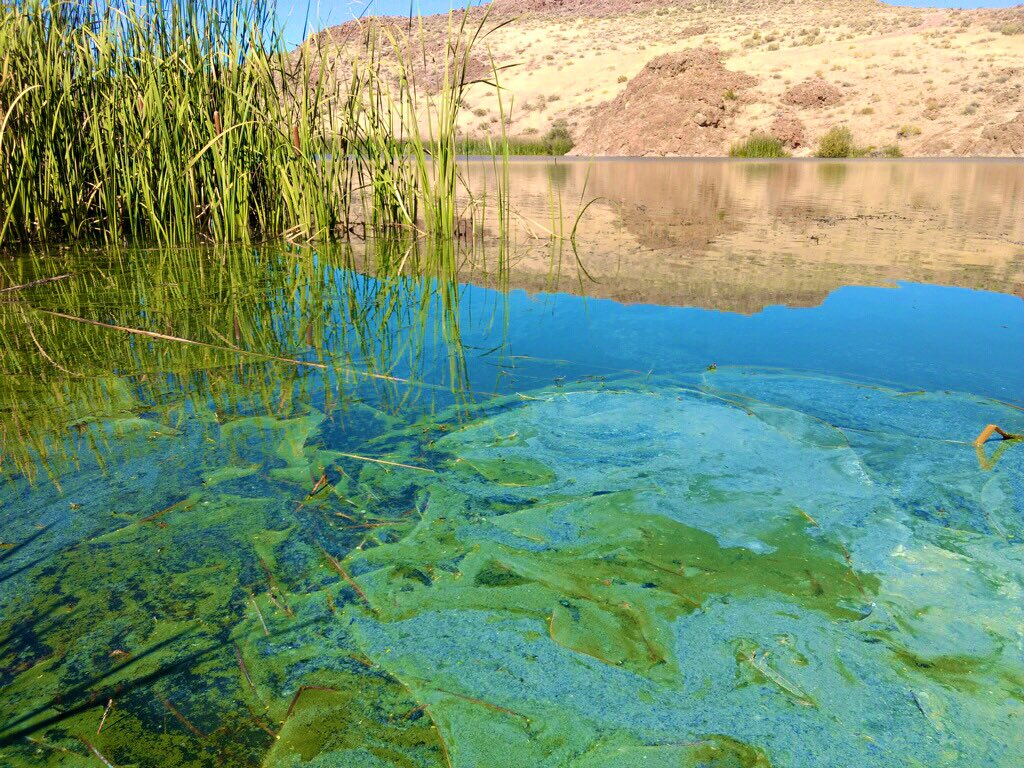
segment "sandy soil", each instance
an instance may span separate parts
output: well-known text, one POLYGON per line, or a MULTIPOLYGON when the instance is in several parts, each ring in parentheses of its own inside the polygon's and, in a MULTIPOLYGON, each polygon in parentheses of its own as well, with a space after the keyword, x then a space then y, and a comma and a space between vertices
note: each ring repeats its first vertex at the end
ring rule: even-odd
MULTIPOLYGON (((834 125, 849 126, 859 146, 898 146, 906 156, 1024 155, 1024 8, 968 11, 895 7, 871 0, 717 0, 666 4, 663 0, 495 0, 487 25, 514 20, 482 39, 476 53, 506 67, 499 76, 507 98, 515 97, 508 131, 512 136, 541 137, 557 119, 567 120, 580 154, 723 155, 732 144, 754 132, 803 132, 793 154, 811 155, 820 136, 834 125), (658 57, 683 54, 690 49, 716 50, 722 67, 708 80, 699 72, 687 81, 656 67, 658 57)), ((493 88, 475 85, 464 102, 462 123, 468 134, 497 135, 500 120, 493 88)), ((422 25, 433 49, 449 27, 446 17, 428 17, 422 25)))

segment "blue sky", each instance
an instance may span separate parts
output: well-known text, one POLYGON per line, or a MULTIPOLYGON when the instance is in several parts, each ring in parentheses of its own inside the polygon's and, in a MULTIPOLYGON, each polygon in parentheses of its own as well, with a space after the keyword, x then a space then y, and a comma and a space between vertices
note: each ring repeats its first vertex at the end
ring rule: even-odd
MULTIPOLYGON (((454 4, 449 0, 334 0, 309 0, 308 6, 306 0, 278 0, 281 14, 285 19, 286 38, 289 44, 295 45, 303 39, 304 28, 313 31, 350 20, 363 13, 407 16, 410 12, 425 15, 448 11, 454 4)), ((1019 4, 1024 0, 888 0, 890 4, 923 7, 952 7, 965 8, 988 7, 1007 7, 1019 4)), ((455 7, 465 7, 465 1, 454 3, 455 7)))

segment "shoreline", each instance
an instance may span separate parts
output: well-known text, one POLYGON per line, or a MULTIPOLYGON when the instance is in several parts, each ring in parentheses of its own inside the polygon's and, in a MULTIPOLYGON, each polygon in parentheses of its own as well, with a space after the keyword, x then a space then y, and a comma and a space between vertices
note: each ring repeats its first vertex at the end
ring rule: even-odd
MULTIPOLYGON (((935 155, 892 158, 886 157, 861 157, 839 158, 804 157, 769 158, 739 158, 720 155, 707 156, 683 155, 666 155, 662 156, 646 155, 633 156, 625 155, 512 155, 508 156, 510 162, 534 161, 539 162, 555 161, 580 163, 597 161, 606 162, 652 162, 667 161, 692 163, 701 162, 721 162, 755 164, 765 164, 820 163, 824 164, 881 162, 888 163, 938 162, 969 163, 1012 164, 1024 165, 1024 158, 1011 156, 947 156, 935 155)), ((458 159, 472 162, 493 160, 489 155, 460 155, 458 159)))

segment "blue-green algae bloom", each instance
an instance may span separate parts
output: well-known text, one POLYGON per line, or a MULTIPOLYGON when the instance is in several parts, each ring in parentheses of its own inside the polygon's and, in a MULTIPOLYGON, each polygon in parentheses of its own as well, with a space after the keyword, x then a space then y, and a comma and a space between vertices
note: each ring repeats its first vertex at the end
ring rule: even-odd
POLYGON ((172 434, 137 416, 113 414, 83 428, 110 447, 106 455, 85 451, 59 491, 44 482, 6 506, 0 589, 0 763, 12 766, 100 765, 529 768, 875 766, 1018 766, 1024 750, 1024 513, 1024 460, 1019 446, 974 449, 966 437, 988 422, 1024 433, 1024 412, 1000 401, 952 392, 912 392, 818 375, 718 366, 710 371, 672 376, 622 374, 493 397, 470 413, 455 405, 412 423, 368 399, 329 412, 300 399, 264 413, 226 417, 197 406, 172 434))

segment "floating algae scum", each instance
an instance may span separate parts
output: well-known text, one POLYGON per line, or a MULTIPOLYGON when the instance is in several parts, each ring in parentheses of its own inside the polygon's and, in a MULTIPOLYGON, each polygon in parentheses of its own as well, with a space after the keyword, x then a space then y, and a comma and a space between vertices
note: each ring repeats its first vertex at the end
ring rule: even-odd
POLYGON ((818 308, 739 316, 560 296, 543 297, 354 271, 347 251, 265 247, 76 255, 21 260, 21 276, 42 280, 2 306, 5 374, 0 737, 4 765, 624 766, 1017 765, 1022 751, 1022 566, 1024 458, 1015 440, 971 445, 982 426, 1024 433, 1024 412, 1000 393, 1021 383, 1020 366, 978 372, 973 395, 956 392, 964 355, 1004 333, 1018 340, 1024 327, 1019 298, 984 294, 995 310, 943 341, 920 329, 927 357, 884 350, 867 363, 876 336, 858 331, 860 308, 879 291, 890 296, 883 320, 897 327, 913 313, 962 312, 963 291, 923 286, 862 290, 818 308), (735 321, 775 367, 697 362, 730 334, 735 321), (824 357, 809 359, 805 341, 838 324, 861 367, 835 375, 824 357), (898 356, 914 385, 877 383, 898 356), (606 349, 629 322, 648 331, 606 349), (672 357, 664 357, 664 328, 678 338, 672 357), (175 269, 200 277, 176 284, 175 269))
MULTIPOLYGON (((105 34, 70 22, 67 39, 94 80, 55 103, 26 81, 0 79, 9 122, 0 134, 4 240, 35 247, 0 261, 0 758, 2 766, 530 766, 1020 766, 1024 749, 1024 445, 1005 435, 1024 434, 1020 165, 726 166, 508 164, 504 146, 480 166, 493 194, 458 205, 452 102, 442 99, 439 137, 356 100, 344 129, 364 142, 348 164, 310 161, 310 145, 335 159, 351 149, 341 135, 296 122, 273 71, 228 67, 182 93, 183 133, 153 136, 145 117, 171 105, 161 77, 207 67, 209 49, 172 51, 104 80, 92 44, 105 34), (105 141, 120 130, 174 168, 164 175, 105 141), (93 159, 65 171, 46 136, 54 130, 93 159), (227 109, 205 116, 223 76, 234 84, 227 109), (92 98, 105 118, 81 132, 78 116, 92 98), (752 217, 762 192, 777 206, 769 223, 752 217), (672 195, 683 172, 701 196, 672 195), (901 201, 848 198, 892 189, 901 201), (946 209, 929 203, 928 191, 941 188, 946 209)), ((35 35, 53 41, 43 6, 28 5, 35 35)), ((181 40, 165 29, 130 52, 181 40)), ((0 35, 17 35, 26 18, 7 15, 0 35)), ((59 74, 56 53, 38 71, 59 74)))

